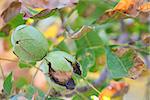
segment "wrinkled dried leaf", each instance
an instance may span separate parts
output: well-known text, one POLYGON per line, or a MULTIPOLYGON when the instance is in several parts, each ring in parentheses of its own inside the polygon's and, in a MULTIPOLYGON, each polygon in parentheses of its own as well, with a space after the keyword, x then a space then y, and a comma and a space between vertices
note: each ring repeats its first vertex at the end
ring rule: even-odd
POLYGON ((11 3, 7 9, 2 12, 1 16, 6 23, 9 21, 19 13, 20 13, 21 7, 21 2, 15 1, 11 3))
MULTIPOLYGON (((133 65, 129 70, 129 77, 132 77, 130 78, 135 79, 139 77, 142 73, 145 68, 145 66, 144 62, 140 56, 138 55, 136 51, 134 51, 133 60, 133 65)), ((121 58, 131 49, 129 48, 121 48, 117 49, 118 50, 114 53, 120 58, 121 58)))
POLYGON ((73 39, 77 39, 83 36, 84 34, 89 32, 92 31, 93 28, 89 26, 82 26, 80 30, 76 32, 69 34, 70 36, 69 37, 73 39))
POLYGON ((120 13, 120 15, 114 18, 118 19, 125 18, 126 18, 130 16, 131 17, 135 17, 139 15, 139 11, 137 10, 139 6, 143 4, 143 0, 121 0, 114 8, 106 11, 97 21, 97 23, 102 23, 109 19, 110 19, 114 16, 116 16, 116 14, 120 13))
POLYGON ((101 15, 97 21, 96 19, 96 23, 101 24, 108 21, 113 20, 120 19, 129 18, 129 16, 128 15, 116 10, 116 11, 111 9, 109 10, 107 10, 102 16, 101 15))
POLYGON ((49 17, 55 13, 57 9, 49 10, 50 9, 45 9, 43 10, 39 13, 35 15, 32 17, 30 18, 37 20, 39 20, 49 17))
POLYGON ((146 34, 143 34, 142 39, 142 41, 145 45, 150 46, 150 34, 146 33, 148 34, 144 33, 146 34))

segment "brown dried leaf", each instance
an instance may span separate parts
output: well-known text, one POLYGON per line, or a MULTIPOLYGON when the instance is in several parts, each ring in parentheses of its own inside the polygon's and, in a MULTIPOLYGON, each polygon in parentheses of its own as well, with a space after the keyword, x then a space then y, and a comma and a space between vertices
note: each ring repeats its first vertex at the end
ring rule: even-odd
POLYGON ((146 33, 142 35, 142 41, 145 45, 150 46, 150 34, 148 33, 146 33))
POLYGON ((102 23, 109 19, 111 19, 114 15, 115 19, 118 19, 130 17, 134 17, 138 16, 139 12, 138 10, 137 10, 139 6, 143 4, 143 0, 121 0, 114 8, 106 11, 97 21, 97 23, 102 23), (116 16, 117 14, 117 18, 116 16))
POLYGON ((90 32, 90 30, 91 32, 93 28, 89 26, 82 26, 80 30, 76 32, 69 34, 70 36, 69 37, 73 39, 78 39, 86 33, 90 32))
POLYGON ((145 66, 144 62, 140 56, 139 54, 138 56, 138 54, 134 49, 130 48, 118 48, 115 52, 115 54, 119 57, 121 57, 125 54, 130 50, 133 50, 133 68, 132 66, 129 70, 129 77, 132 77, 130 78, 135 79, 139 77, 142 73, 145 68, 145 66))
POLYGON ((139 55, 135 55, 134 60, 134 66, 129 70, 130 76, 132 79, 136 79, 137 78, 141 75, 145 68, 145 66, 144 62, 140 56, 139 55))
POLYGON ((1 16, 5 22, 6 23, 12 18, 18 14, 20 12, 21 8, 21 2, 15 1, 11 3, 7 9, 2 12, 1 16))
POLYGON ((56 12, 56 9, 51 10, 49 9, 45 9, 43 10, 39 13, 35 15, 32 17, 30 18, 37 20, 39 20, 49 17, 56 12))

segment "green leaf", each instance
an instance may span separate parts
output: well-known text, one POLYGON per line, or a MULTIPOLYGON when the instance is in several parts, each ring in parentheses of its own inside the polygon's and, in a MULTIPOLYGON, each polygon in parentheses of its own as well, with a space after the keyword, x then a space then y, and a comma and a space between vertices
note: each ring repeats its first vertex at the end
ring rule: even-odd
POLYGON ((3 85, 4 91, 7 95, 10 95, 12 88, 13 83, 12 78, 12 71, 6 78, 4 81, 3 85))
POLYGON ((17 88, 21 88, 26 85, 28 84, 27 79, 25 77, 21 77, 15 81, 15 84, 17 88))
POLYGON ((38 97, 37 95, 36 100, 42 100, 43 99, 45 95, 43 91, 31 85, 27 85, 25 88, 26 94, 26 98, 29 98, 27 99, 31 100, 34 94, 37 93, 38 93, 38 97))
POLYGON ((63 41, 59 43, 56 48, 62 51, 69 52, 69 49, 65 42, 66 41, 63 41))
POLYGON ((83 50, 79 50, 77 53, 77 59, 80 63, 82 66, 83 74, 84 78, 87 74, 87 72, 89 68, 94 66, 95 65, 95 61, 96 57, 95 59, 95 54, 92 49, 86 48, 83 50))
POLYGON ((133 65, 134 61, 133 63, 134 51, 132 49, 128 51, 120 57, 119 57, 110 50, 111 49, 107 47, 106 49, 107 61, 107 66, 110 73, 113 79, 114 78, 121 78, 127 76, 128 76, 129 72, 129 69, 133 67, 133 65))
POLYGON ((49 47, 48 43, 46 39, 40 31, 35 28, 31 26, 23 25, 19 25, 21 26, 18 26, 12 35, 11 40, 11 42, 13 46, 13 50, 16 55, 20 58, 20 60, 27 62, 33 62, 41 60, 47 54, 49 47))
POLYGON ((22 15, 21 13, 17 15, 11 19, 8 23, 12 28, 16 28, 16 27, 25 23, 25 20, 23 18, 23 13, 22 15))
POLYGON ((98 31, 92 31, 94 32, 89 32, 84 36, 78 40, 76 40, 76 42, 78 50, 84 50, 86 48, 92 49, 94 52, 96 57, 98 57, 103 54, 105 53, 104 47, 103 43, 98 34, 98 31))
POLYGON ((1 35, 4 36, 8 36, 10 31, 12 30, 10 29, 16 28, 16 27, 25 23, 25 20, 23 18, 23 14, 19 14, 14 17, 3 26, 0 31, 0 37, 1 35))
POLYGON ((0 32, 0 37, 2 37, 6 36, 5 32, 0 32))
POLYGON ((31 62, 27 63, 23 61, 19 61, 19 67, 22 68, 30 68, 34 66, 35 66, 36 62, 31 62))

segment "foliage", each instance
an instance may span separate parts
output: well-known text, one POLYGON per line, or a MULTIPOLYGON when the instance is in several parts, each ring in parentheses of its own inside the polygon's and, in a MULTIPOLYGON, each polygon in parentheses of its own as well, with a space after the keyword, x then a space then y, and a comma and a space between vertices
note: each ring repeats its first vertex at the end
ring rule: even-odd
MULTIPOLYGON (((5 78, 3 85, 4 92, 12 97, 10 98, 13 100, 23 97, 27 99, 34 99, 39 100, 43 99, 52 100, 60 100, 65 95, 67 95, 68 91, 76 95, 72 96, 73 100, 77 100, 80 98, 87 99, 94 94, 94 98, 99 95, 99 100, 104 100, 101 98, 111 98, 119 96, 122 98, 123 94, 128 91, 123 91, 126 84, 118 82, 113 82, 100 93, 98 88, 96 84, 97 80, 91 80, 88 75, 91 73, 102 73, 101 77, 104 81, 102 69, 106 69, 108 77, 104 77, 110 80, 115 80, 119 81, 125 78, 130 78, 134 79, 138 78, 146 67, 141 56, 145 57, 149 55, 150 37, 147 20, 149 16, 150 6, 150 2, 142 2, 142 0, 125 0, 121 0, 118 3, 113 1, 97 0, 64 0, 60 1, 50 0, 36 0, 28 1, 21 0, 12 2, 8 8, 4 10, 1 16, 4 20, 4 24, 0 31, 0 37, 6 38, 11 35, 11 41, 13 53, 19 58, 19 68, 34 68, 42 72, 45 76, 50 86, 47 94, 32 84, 30 84, 26 79, 22 78, 15 80, 14 85, 20 90, 26 90, 24 92, 13 95, 15 93, 15 89, 13 89, 13 74, 11 73, 5 78), (44 29, 49 25, 57 25, 59 23, 61 32, 56 32, 50 36, 45 37, 44 29), (80 87, 88 86, 87 90, 91 88, 86 94, 80 93, 80 87), (109 90, 109 87, 115 88, 115 93, 113 90, 109 90), (143 17, 145 18, 145 22, 140 22, 143 17), (48 76, 44 74, 48 74, 48 76)), ((103 85, 108 85, 108 83, 103 85)))

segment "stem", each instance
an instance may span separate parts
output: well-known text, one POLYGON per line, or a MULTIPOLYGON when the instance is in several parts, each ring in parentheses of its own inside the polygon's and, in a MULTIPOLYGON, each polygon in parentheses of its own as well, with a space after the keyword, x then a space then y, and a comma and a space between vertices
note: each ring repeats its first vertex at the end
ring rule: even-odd
MULTIPOLYGON (((108 72, 107 67, 105 67, 99 76, 100 77, 91 84, 95 87, 100 87, 107 78, 108 74, 108 72)), ((82 87, 77 87, 76 90, 77 91, 81 93, 83 93, 88 91, 92 88, 91 87, 87 85, 82 87)), ((74 91, 72 92, 64 95, 67 97, 70 97, 76 94, 76 92, 74 91)))
POLYGON ((88 100, 88 98, 82 94, 80 93, 76 90, 74 90, 76 94, 83 98, 83 100, 88 100))
POLYGON ((0 63, 0 67, 3 79, 4 81, 5 77, 4 72, 2 67, 0 63))
POLYGON ((0 58, 0 60, 3 60, 13 62, 19 62, 16 60, 4 58, 0 58))
POLYGON ((99 94, 100 94, 99 90, 97 89, 90 83, 83 77, 81 78, 85 81, 86 81, 89 86, 99 94))
POLYGON ((39 70, 37 66, 36 68, 37 68, 35 73, 34 74, 32 78, 32 80, 31 84, 33 85, 34 84, 34 80, 39 70))
POLYGON ((44 97, 44 100, 48 97, 51 90, 51 87, 48 81, 48 86, 49 86, 48 90, 44 97))

